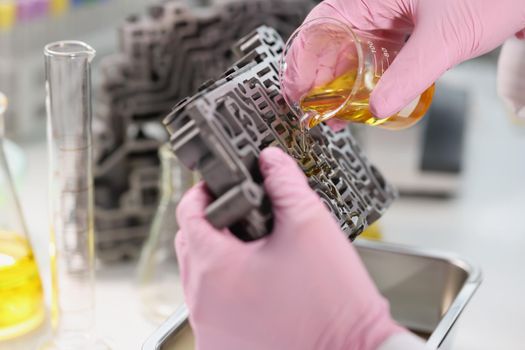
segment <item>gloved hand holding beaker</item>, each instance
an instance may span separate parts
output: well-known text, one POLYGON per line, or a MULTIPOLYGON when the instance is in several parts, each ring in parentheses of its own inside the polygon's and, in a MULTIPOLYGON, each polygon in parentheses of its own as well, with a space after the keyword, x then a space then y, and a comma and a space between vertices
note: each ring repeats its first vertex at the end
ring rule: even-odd
MULTIPOLYGON (((425 0, 325 0, 314 9, 304 23, 330 18, 344 23, 355 32, 382 38, 386 42, 404 42, 392 61, 392 55, 387 53, 388 47, 372 48, 376 65, 374 75, 379 70, 380 79, 369 88, 369 113, 379 119, 385 119, 409 107, 414 100, 428 89, 448 69, 461 62, 488 52, 504 42, 508 38, 525 28, 525 7, 522 0, 466 0, 462 1, 452 0, 431 1, 425 0), (380 50, 385 50, 386 56, 376 54, 380 50), (405 44, 403 39, 409 36, 409 40, 405 44), (381 62, 377 62, 378 55, 381 62)), ((340 75, 345 67, 354 62, 348 56, 358 56, 357 53, 342 50, 346 55, 339 55, 332 60, 326 58, 338 50, 323 49, 322 55, 305 52, 311 48, 311 42, 319 43, 319 40, 313 40, 305 30, 300 38, 301 43, 289 57, 286 62, 289 69, 283 76, 283 93, 292 99, 340 75)), ((381 121, 369 119, 362 121, 358 117, 358 121, 379 126, 381 121)), ((366 76, 361 80, 366 84, 366 76)), ((368 48, 364 44, 363 51, 368 48)))
POLYGON ((177 216, 181 229, 175 240, 181 267, 181 278, 198 349, 235 350, 239 349, 262 350, 275 349, 302 350, 395 349, 396 344, 401 344, 405 350, 423 348, 422 342, 392 321, 387 302, 379 293, 366 271, 356 252, 318 196, 308 186, 306 178, 292 158, 277 148, 268 148, 261 152, 260 167, 264 177, 264 186, 272 202, 275 224, 272 234, 256 242, 243 243, 226 230, 218 231, 206 221, 204 211, 210 200, 202 184, 190 190, 179 204, 177 216))

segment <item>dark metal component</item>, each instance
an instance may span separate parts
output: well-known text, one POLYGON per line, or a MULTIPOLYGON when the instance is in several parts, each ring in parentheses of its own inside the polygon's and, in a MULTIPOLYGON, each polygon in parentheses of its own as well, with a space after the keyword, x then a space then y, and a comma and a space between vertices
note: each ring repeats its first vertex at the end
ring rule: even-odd
MULTIPOLYGON (((196 92, 199 86, 208 79, 219 77, 234 60, 230 47, 239 39, 261 24, 272 25, 286 38, 300 24, 315 2, 308 0, 238 0, 186 1, 168 0, 153 6, 146 13, 131 17, 119 28, 120 52, 101 61, 102 83, 96 94, 97 98, 94 126, 95 152, 95 219, 97 239, 97 256, 105 261, 136 257, 146 236, 157 204, 159 164, 157 148, 169 138, 160 122, 173 106, 183 98, 196 92)), ((189 147, 190 152, 184 156, 190 158, 195 150, 189 147)))
POLYGON ((261 234, 269 231, 272 227, 265 227, 268 223, 265 216, 264 218, 257 209, 263 205, 264 193, 260 186, 253 182, 247 180, 242 183, 230 189, 206 208, 206 216, 209 222, 215 227, 221 229, 229 226, 246 218, 250 221, 250 225, 247 229, 246 235, 244 230, 240 230, 238 234, 242 234, 241 240, 251 240, 261 238, 261 234))
POLYGON ((271 232, 272 214, 268 199, 264 196, 259 202, 251 199, 239 188, 248 183, 263 193, 263 180, 258 168, 257 159, 261 150, 271 145, 279 147, 295 158, 309 179, 309 183, 333 214, 344 232, 353 240, 365 227, 379 218, 397 195, 392 187, 386 183, 379 171, 369 163, 358 147, 348 128, 336 133, 325 125, 318 126, 305 135, 304 149, 297 119, 289 110, 280 94, 278 76, 278 64, 284 45, 283 41, 275 30, 263 25, 241 40, 232 51, 243 57, 227 70, 220 80, 209 82, 195 95, 176 106, 163 122, 169 132, 172 149, 182 162, 191 169, 199 171, 211 192, 217 198, 208 208, 209 217, 214 225, 219 228, 228 227, 241 240, 255 240, 271 232))

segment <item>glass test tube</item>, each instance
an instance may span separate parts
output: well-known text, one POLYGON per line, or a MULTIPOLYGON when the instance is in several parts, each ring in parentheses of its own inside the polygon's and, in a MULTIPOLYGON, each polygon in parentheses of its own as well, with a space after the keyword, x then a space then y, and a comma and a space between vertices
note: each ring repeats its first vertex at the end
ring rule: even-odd
POLYGON ((51 251, 53 295, 52 314, 55 333, 54 338, 42 347, 44 349, 108 349, 104 343, 96 339, 93 333, 94 325, 94 262, 93 180, 92 167, 92 130, 90 65, 96 51, 84 43, 76 41, 61 41, 46 45, 44 50, 46 74, 46 103, 48 118, 48 138, 50 173, 50 197, 51 251))

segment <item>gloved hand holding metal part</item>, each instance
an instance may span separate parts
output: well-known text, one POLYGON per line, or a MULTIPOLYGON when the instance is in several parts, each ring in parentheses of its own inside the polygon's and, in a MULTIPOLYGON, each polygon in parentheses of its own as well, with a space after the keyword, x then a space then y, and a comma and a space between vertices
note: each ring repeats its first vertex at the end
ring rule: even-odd
POLYGON ((258 350, 281 349, 380 349, 385 350, 402 348, 406 350, 423 348, 423 342, 395 323, 391 318, 387 301, 380 295, 362 264, 356 252, 318 196, 308 186, 306 178, 293 159, 277 148, 267 148, 261 154, 259 163, 264 179, 265 189, 272 202, 274 213, 274 231, 267 237, 248 244, 240 241, 227 230, 217 231, 205 219, 205 209, 211 200, 202 184, 190 190, 179 204, 177 216, 181 229, 175 241, 180 263, 182 284, 198 349, 243 349, 258 350))
MULTIPOLYGON (((177 216, 181 229, 175 241, 180 262, 182 282, 198 349, 248 349, 252 350, 281 349, 363 349, 398 350, 425 349, 424 342, 392 321, 387 303, 377 290, 355 252, 317 196, 308 186, 304 176, 293 160, 277 149, 271 148, 261 152, 260 165, 266 191, 272 202, 275 224, 272 234, 256 242, 242 243, 227 230, 217 231, 205 219, 204 210, 211 199, 201 184, 186 194, 179 206, 177 216)), ((525 27, 525 6, 522 0, 440 0, 327 0, 316 7, 307 18, 334 17, 357 28, 387 32, 393 36, 410 35, 409 39, 377 84, 370 98, 370 110, 377 117, 384 118, 400 110, 428 87, 442 74, 454 65, 492 50, 525 27)), ((524 92, 523 82, 511 78, 525 72, 522 59, 508 59, 516 52, 524 53, 522 42, 515 41, 505 46, 500 63, 500 91, 516 114, 521 116, 524 104, 523 94, 516 94, 517 88, 524 92), (507 68, 515 70, 513 74, 504 75, 507 68)), ((304 84, 311 84, 317 77, 303 77, 304 84)))

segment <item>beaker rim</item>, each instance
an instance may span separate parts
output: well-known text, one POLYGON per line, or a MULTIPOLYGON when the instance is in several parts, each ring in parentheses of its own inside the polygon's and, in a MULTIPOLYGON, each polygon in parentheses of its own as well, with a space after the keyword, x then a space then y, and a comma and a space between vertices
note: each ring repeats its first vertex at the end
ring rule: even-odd
POLYGON ((364 71, 364 54, 360 38, 350 25, 336 18, 325 16, 307 20, 300 25, 290 36, 284 46, 283 52, 279 64, 279 81, 282 95, 286 103, 290 108, 293 114, 301 120, 306 116, 302 111, 298 112, 294 107, 293 101, 290 101, 289 97, 284 90, 284 73, 286 65, 286 57, 293 41, 303 29, 317 22, 320 23, 332 22, 343 28, 346 33, 351 37, 355 47, 358 61, 355 80, 356 82, 352 88, 344 103, 336 109, 325 114, 322 121, 329 119, 338 113, 347 103, 353 99, 358 90, 360 81, 363 79, 364 71))
POLYGON ((91 46, 81 41, 73 40, 62 40, 47 44, 44 48, 44 55, 52 57, 65 57, 69 58, 82 57, 87 57, 90 59, 95 56, 96 52, 91 46))

